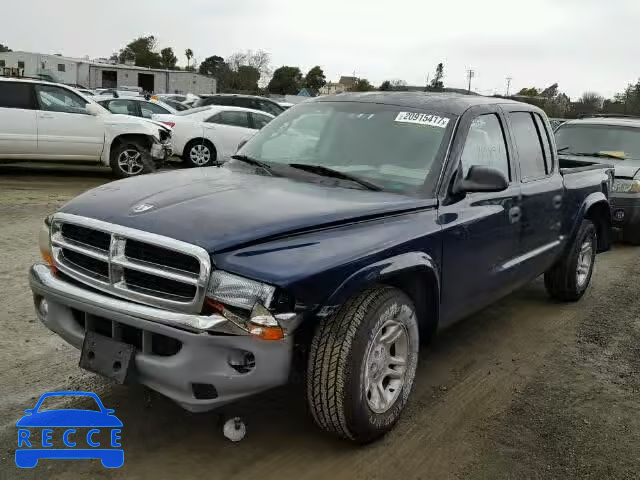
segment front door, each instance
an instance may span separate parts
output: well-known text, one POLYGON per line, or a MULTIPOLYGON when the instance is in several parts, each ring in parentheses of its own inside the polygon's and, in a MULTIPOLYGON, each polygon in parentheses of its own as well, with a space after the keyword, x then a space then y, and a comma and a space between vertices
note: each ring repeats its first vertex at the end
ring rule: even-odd
POLYGON ((80 96, 68 89, 53 85, 36 85, 36 96, 39 104, 38 117, 38 155, 43 158, 77 160, 99 160, 103 149, 105 127, 101 117, 88 114, 85 108, 87 102, 80 96))
POLYGON ((37 118, 33 85, 27 82, 11 81, 1 81, 0 86, 0 158, 24 158, 37 156, 37 118))
POLYGON ((509 187, 502 192, 488 193, 470 193, 458 198, 451 198, 449 204, 439 208, 439 221, 442 226, 442 281, 441 316, 443 325, 454 321, 488 304, 502 296, 512 288, 514 276, 510 263, 519 251, 521 208, 521 192, 516 169, 511 161, 505 135, 504 118, 499 111, 472 115, 461 123, 460 132, 468 128, 465 142, 460 156, 458 174, 466 175, 470 167, 477 165, 491 166, 502 171, 509 180, 509 187))
POLYGON ((522 273, 532 278, 547 270, 557 258, 558 252, 562 247, 561 233, 563 229, 563 220, 564 186, 562 176, 556 173, 557 163, 554 158, 550 135, 542 118, 536 113, 528 111, 508 111, 506 115, 510 125, 521 174, 522 204, 522 223, 520 249, 520 268, 522 273))

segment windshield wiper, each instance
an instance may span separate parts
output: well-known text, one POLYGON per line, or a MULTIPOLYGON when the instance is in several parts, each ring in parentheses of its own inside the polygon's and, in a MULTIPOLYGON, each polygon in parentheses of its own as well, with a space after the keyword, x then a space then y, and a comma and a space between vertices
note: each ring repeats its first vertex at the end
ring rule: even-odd
POLYGON ((271 166, 266 163, 249 156, 241 154, 236 154, 231 156, 231 158, 241 161, 248 164, 264 168, 264 169, 271 170, 271 166))
POLYGON ((603 158, 609 158, 613 159, 622 160, 626 159, 627 157, 617 155, 609 153, 603 152, 590 152, 592 153, 584 152, 568 152, 569 155, 580 156, 592 157, 603 158))
POLYGON ((339 179, 350 181, 358 184, 372 191, 382 191, 381 187, 364 179, 321 165, 290 163, 289 166, 293 168, 316 174, 322 176, 339 179))

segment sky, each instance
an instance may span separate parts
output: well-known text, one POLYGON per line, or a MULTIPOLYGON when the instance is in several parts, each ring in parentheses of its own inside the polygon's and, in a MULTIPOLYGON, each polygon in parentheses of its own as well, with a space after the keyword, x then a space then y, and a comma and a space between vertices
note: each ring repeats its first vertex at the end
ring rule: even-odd
POLYGON ((466 70, 473 69, 472 89, 482 94, 506 93, 507 77, 512 77, 511 92, 530 86, 542 88, 557 82, 561 90, 576 100, 584 91, 594 91, 608 98, 640 78, 637 25, 640 17, 640 0, 459 0, 455 1, 405 0, 401 3, 357 0, 324 0, 320 2, 294 2, 290 0, 139 0, 71 1, 22 0, 3 10, 0 42, 15 50, 61 54, 74 57, 107 57, 138 36, 153 34, 158 40, 158 48, 172 46, 182 65, 186 64, 185 49, 191 47, 198 62, 211 55, 227 56, 238 51, 262 49, 270 53, 272 69, 283 65, 298 66, 304 72, 315 65, 321 65, 329 81, 337 81, 340 75, 354 75, 367 79, 376 86, 386 79, 401 79, 412 85, 424 85, 438 63, 444 62, 446 87, 467 87, 466 70))

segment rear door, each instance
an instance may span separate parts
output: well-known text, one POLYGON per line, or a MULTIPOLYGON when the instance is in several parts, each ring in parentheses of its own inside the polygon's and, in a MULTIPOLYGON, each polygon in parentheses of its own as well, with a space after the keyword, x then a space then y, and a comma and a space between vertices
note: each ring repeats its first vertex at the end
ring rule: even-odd
POLYGON ((256 130, 260 130, 269 123, 272 119, 272 117, 262 114, 250 112, 249 117, 251 121, 251 127, 256 130))
POLYGON ((231 155, 235 154, 239 145, 242 141, 251 137, 256 132, 251 127, 248 112, 236 110, 223 110, 205 120, 205 136, 211 139, 224 160, 229 159, 231 155))
POLYGON ((32 157, 37 155, 37 119, 35 95, 32 83, 24 82, 0 81, 0 158, 11 158, 32 157))
POLYGON ((74 160, 99 160, 104 144, 104 134, 105 129, 102 117, 88 114, 85 108, 87 103, 83 98, 72 91, 56 85, 35 85, 36 97, 38 104, 38 155, 43 158, 74 160))
MULTIPOLYGON (((439 223, 443 226, 442 311, 444 325, 493 302, 513 289, 515 277, 511 265, 519 250, 521 213, 520 209, 521 193, 517 168, 508 139, 506 124, 503 114, 497 106, 472 108, 462 119, 458 128, 458 140, 453 148, 450 163, 455 170, 454 175, 466 175, 471 167, 476 165, 489 166, 500 170, 509 181, 508 189, 500 192, 484 192, 470 193, 456 197, 447 192, 444 205, 439 208, 439 223)), ((449 192, 454 178, 446 183, 449 192)))
POLYGON ((548 269, 556 258, 562 243, 561 234, 563 227, 562 205, 564 201, 564 184, 554 157, 552 144, 546 123, 538 112, 518 111, 518 106, 510 108, 507 115, 521 173, 522 209, 520 252, 519 260, 524 271, 530 277, 536 276, 548 269))

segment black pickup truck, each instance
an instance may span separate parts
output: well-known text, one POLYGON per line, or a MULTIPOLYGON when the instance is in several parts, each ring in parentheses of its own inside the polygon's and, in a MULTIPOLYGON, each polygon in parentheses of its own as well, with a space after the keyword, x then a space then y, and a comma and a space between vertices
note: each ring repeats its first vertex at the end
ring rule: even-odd
POLYGON ((416 371, 419 349, 434 333, 542 275, 551 297, 564 301, 578 301, 590 282, 596 253, 609 249, 611 220, 608 195, 613 179, 610 167, 561 168, 545 113, 533 106, 499 99, 441 94, 375 93, 323 97, 288 109, 255 135, 226 166, 156 174, 110 183, 84 193, 46 219, 39 241, 45 262, 31 267, 30 281, 39 320, 81 351, 79 365, 120 382, 135 381, 148 385, 191 411, 203 411, 287 382, 294 370, 305 372, 308 406, 319 427, 359 443, 375 440, 393 427, 409 398, 416 371))

